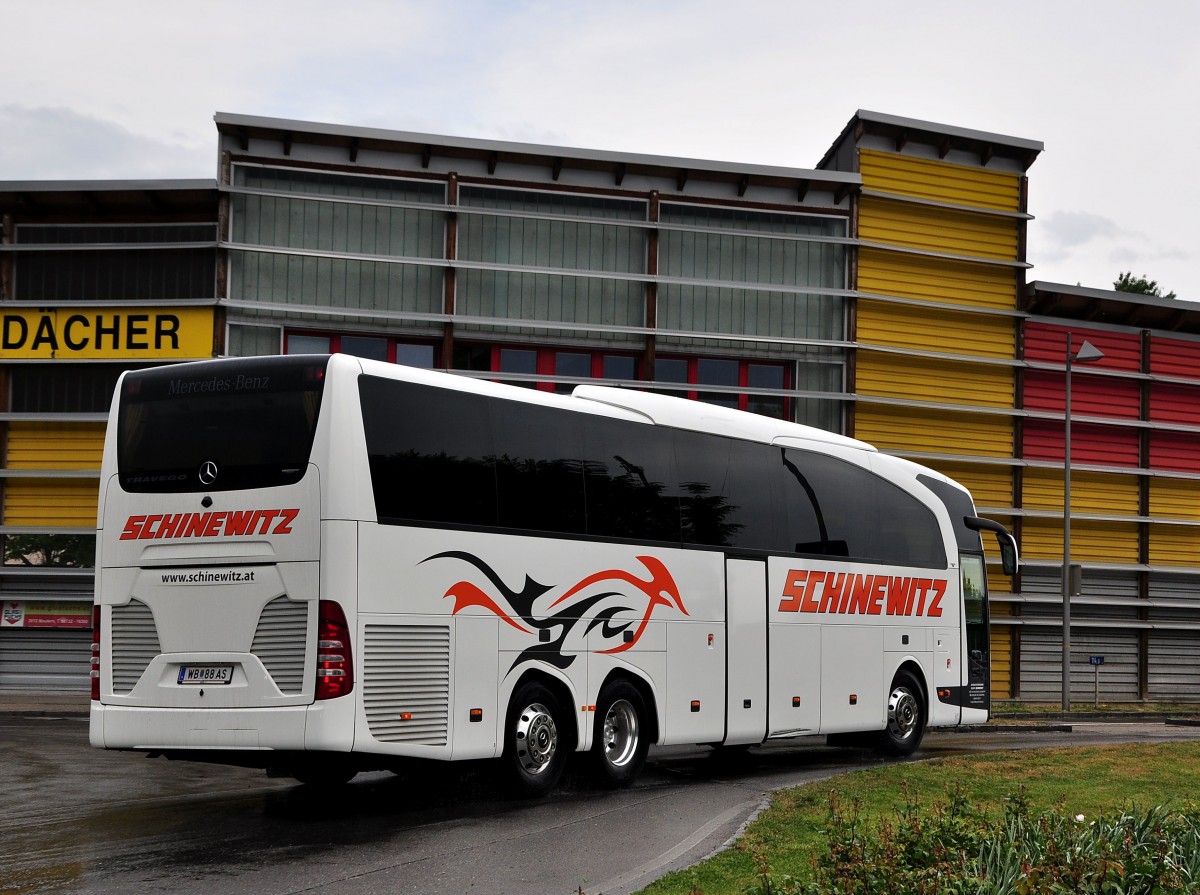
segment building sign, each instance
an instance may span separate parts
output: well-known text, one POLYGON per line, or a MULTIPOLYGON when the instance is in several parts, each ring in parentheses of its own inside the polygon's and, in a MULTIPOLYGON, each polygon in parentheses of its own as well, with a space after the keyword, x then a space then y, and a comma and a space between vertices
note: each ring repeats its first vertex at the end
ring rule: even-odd
POLYGON ((212 357, 214 307, 117 307, 67 307, 5 310, 0 316, 0 352, 7 359, 76 360, 121 359, 196 359, 212 357))
POLYGON ((0 628, 22 627, 27 628, 56 628, 91 629, 92 604, 80 601, 5 601, 0 604, 0 628))

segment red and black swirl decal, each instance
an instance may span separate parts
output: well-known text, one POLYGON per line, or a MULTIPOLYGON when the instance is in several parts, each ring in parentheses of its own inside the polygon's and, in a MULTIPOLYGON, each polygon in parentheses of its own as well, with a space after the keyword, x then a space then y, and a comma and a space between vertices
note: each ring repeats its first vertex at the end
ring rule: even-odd
POLYGON ((688 615, 673 576, 662 561, 652 556, 637 556, 645 574, 641 576, 625 569, 607 569, 587 576, 565 589, 547 605, 545 613, 535 614, 534 603, 557 588, 536 582, 527 575, 520 589, 510 587, 483 559, 463 551, 448 551, 431 556, 421 562, 453 558, 469 563, 481 572, 491 586, 490 591, 470 581, 460 580, 449 587, 443 596, 454 600, 454 615, 470 607, 479 607, 497 616, 501 621, 519 631, 540 638, 517 657, 514 667, 527 659, 540 659, 563 670, 574 662, 576 654, 564 654, 563 646, 580 622, 587 622, 581 633, 585 636, 598 627, 603 643, 612 645, 594 651, 599 654, 616 654, 633 648, 642 637, 656 609, 662 607, 688 615))

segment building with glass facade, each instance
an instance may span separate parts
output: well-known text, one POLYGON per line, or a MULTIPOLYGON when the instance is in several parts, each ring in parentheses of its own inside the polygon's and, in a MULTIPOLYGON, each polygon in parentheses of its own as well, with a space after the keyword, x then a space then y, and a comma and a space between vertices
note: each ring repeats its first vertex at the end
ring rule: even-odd
POLYGON ((1056 698, 1062 626, 1053 618, 1061 558, 1063 350, 1068 329, 1105 350, 1105 362, 1077 372, 1075 559, 1084 563, 1084 592, 1075 611, 1080 687, 1091 693, 1090 650, 1106 654, 1105 685, 1119 699, 1184 699, 1191 677, 1200 677, 1200 516, 1188 499, 1200 480, 1186 447, 1197 421, 1179 409, 1200 385, 1200 355, 1192 350, 1200 320, 1185 303, 1027 282, 1028 169, 1043 148, 1039 142, 859 111, 811 170, 445 137, 226 114, 216 115, 219 175, 215 181, 0 182, 0 337, 0 601, 0 688, 85 687, 92 547, 101 444, 111 388, 120 371, 135 365, 220 356, 337 351, 556 391, 597 380, 672 393, 844 432, 941 470, 970 487, 983 512, 1018 531, 1025 561, 1017 580, 993 576, 993 688, 995 697, 1056 698))

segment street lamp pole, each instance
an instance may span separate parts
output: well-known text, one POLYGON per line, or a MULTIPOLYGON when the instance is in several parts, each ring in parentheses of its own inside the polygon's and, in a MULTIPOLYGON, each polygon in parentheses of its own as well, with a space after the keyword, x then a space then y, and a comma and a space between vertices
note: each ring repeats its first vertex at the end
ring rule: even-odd
POLYGON ((1076 354, 1073 349, 1072 333, 1068 332, 1066 340, 1065 369, 1064 452, 1063 553, 1062 576, 1062 623, 1063 633, 1062 656, 1062 711, 1070 712, 1071 624, 1070 600, 1071 594, 1070 567, 1071 499, 1071 425, 1072 371, 1073 363, 1085 363, 1097 361, 1104 357, 1103 353, 1085 340, 1076 354))

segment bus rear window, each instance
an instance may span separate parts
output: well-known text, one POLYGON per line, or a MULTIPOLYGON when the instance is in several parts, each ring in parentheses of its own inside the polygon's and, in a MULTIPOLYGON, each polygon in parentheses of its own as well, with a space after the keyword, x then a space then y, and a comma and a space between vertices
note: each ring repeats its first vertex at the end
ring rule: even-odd
POLYGON ((303 478, 308 462, 321 400, 327 357, 304 356, 272 359, 251 358, 201 362, 130 372, 122 382, 118 413, 118 474, 122 488, 131 492, 170 492, 223 491, 293 484, 303 478))

